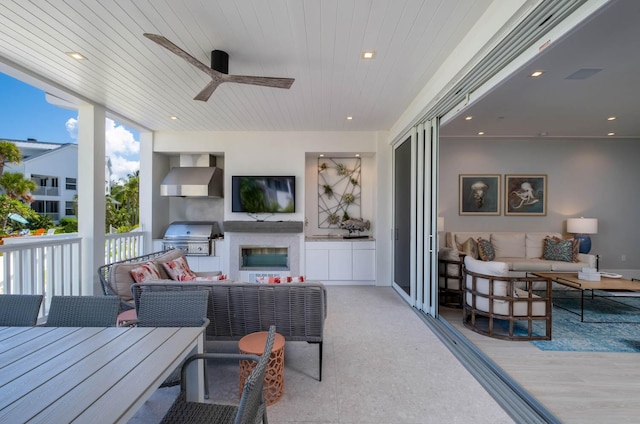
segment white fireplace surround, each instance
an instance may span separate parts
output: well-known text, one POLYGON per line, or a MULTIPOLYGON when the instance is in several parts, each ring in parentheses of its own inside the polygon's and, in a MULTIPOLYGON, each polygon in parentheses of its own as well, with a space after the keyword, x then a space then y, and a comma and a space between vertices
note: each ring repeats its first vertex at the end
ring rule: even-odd
MULTIPOLYGON (((236 281, 243 281, 249 273, 245 271, 240 271, 240 250, 244 247, 248 246, 257 247, 269 247, 280 248, 284 247, 288 248, 289 271, 282 271, 283 275, 299 276, 301 272, 301 251, 304 240, 301 234, 283 233, 257 233, 235 232, 225 232, 225 237, 228 241, 229 277, 236 281)), ((259 270, 252 270, 251 273, 254 274, 259 270)), ((265 271, 266 273, 273 274, 273 271, 265 271)))

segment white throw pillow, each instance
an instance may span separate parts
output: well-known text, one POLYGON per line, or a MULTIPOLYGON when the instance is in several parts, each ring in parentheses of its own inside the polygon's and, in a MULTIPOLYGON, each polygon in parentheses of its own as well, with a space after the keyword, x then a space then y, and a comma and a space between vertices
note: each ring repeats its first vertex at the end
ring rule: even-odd
POLYGON ((525 258, 525 233, 516 232, 514 233, 493 233, 491 236, 491 242, 494 248, 496 258, 525 258))

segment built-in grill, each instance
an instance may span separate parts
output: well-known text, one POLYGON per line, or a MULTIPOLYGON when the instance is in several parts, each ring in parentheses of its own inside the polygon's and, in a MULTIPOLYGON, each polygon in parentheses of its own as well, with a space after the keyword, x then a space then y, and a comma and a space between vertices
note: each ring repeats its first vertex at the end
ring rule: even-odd
POLYGON ((217 222, 193 221, 180 221, 171 223, 168 227, 163 238, 163 245, 164 249, 179 248, 187 255, 207 256, 212 254, 213 245, 212 239, 222 236, 217 222))

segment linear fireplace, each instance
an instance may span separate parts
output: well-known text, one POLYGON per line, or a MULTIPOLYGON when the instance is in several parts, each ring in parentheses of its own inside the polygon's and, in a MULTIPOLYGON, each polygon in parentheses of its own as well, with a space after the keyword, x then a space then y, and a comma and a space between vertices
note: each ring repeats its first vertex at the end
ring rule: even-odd
POLYGON ((254 232, 247 231, 228 231, 225 227, 225 238, 227 242, 228 256, 228 272, 229 278, 239 281, 255 281, 256 277, 271 276, 294 276, 301 275, 302 250, 304 246, 304 239, 301 233, 254 232))
POLYGON ((240 246, 240 270, 259 270, 274 271, 278 270, 283 271, 288 271, 289 269, 288 247, 245 246, 240 246))

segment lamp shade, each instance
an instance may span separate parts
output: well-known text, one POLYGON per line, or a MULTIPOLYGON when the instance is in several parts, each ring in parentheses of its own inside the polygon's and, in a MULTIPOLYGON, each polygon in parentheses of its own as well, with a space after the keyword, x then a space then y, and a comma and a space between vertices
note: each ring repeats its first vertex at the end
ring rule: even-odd
POLYGON ((437 228, 438 232, 440 232, 444 231, 444 217, 438 217, 437 220, 437 228))
POLYGON ((573 218, 567 219, 567 233, 586 234, 597 234, 598 230, 598 220, 594 218, 573 218))

